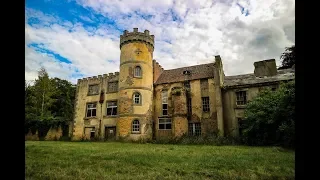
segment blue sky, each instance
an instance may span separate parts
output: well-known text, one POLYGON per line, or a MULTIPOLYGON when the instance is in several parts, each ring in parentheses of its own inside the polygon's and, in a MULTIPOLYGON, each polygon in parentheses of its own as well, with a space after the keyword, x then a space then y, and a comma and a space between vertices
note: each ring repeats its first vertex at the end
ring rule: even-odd
POLYGON ((135 27, 142 31, 148 29, 155 37, 155 47, 154 58, 166 69, 212 62, 214 61, 214 55, 221 55, 226 75, 232 75, 253 72, 253 61, 274 58, 279 65, 279 58, 285 47, 293 45, 295 41, 294 35, 295 29, 295 4, 293 0, 270 0, 266 1, 260 0, 255 1, 243 0, 220 0, 216 1, 202 0, 137 0, 133 1, 105 0, 69 0, 65 1, 57 0, 26 0, 25 12, 26 16, 25 27, 26 47, 25 66, 25 80, 34 80, 37 76, 37 72, 41 66, 46 68, 50 76, 69 80, 74 83, 80 78, 119 71, 119 60, 120 56, 119 37, 124 30, 132 31, 135 27))

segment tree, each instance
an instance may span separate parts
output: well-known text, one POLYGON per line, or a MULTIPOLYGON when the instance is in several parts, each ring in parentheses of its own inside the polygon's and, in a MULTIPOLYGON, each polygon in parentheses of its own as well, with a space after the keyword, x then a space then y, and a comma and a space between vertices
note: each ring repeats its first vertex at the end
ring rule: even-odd
POLYGON ((45 136, 50 127, 57 126, 61 125, 63 127, 71 121, 73 116, 73 105, 75 97, 75 88, 70 82, 56 78, 50 78, 48 74, 44 68, 41 68, 38 74, 38 79, 35 80, 33 85, 28 84, 25 80, 25 121, 26 133, 31 129, 34 133, 36 128, 39 133, 39 139, 45 136))
POLYGON ((295 54, 296 52, 295 45, 294 45, 290 47, 286 47, 285 50, 285 51, 280 57, 281 60, 282 58, 282 64, 279 69, 283 69, 290 68, 295 64, 295 60, 296 56, 295 54))
POLYGON ((279 145, 289 147, 294 147, 295 123, 295 83, 296 82, 292 81, 287 83, 281 84, 280 88, 276 91, 272 91, 268 89, 259 93, 257 97, 250 102, 248 104, 245 111, 245 119, 247 123, 247 126, 244 130, 243 137, 244 142, 249 145, 279 145))

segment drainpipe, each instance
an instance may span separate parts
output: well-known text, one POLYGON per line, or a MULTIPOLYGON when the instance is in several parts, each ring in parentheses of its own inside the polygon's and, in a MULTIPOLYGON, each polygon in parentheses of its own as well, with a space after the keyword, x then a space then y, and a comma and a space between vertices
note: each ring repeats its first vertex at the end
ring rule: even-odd
POLYGON ((100 140, 101 137, 101 124, 103 116, 102 115, 102 105, 104 101, 104 90, 102 89, 100 94, 100 98, 99 102, 101 106, 101 112, 99 125, 98 130, 98 136, 100 140))

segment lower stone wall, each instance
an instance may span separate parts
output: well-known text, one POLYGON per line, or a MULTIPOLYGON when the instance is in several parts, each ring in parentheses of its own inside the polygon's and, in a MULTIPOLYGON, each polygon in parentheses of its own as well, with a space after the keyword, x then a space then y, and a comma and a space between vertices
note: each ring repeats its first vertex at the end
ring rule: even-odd
MULTIPOLYGON (((57 128, 50 128, 45 137, 44 136, 44 140, 59 140, 59 138, 63 135, 63 131, 61 127, 60 126, 57 128)), ((33 134, 30 129, 29 131, 25 136, 25 140, 31 140, 35 141, 39 140, 38 131, 38 130, 33 134)))

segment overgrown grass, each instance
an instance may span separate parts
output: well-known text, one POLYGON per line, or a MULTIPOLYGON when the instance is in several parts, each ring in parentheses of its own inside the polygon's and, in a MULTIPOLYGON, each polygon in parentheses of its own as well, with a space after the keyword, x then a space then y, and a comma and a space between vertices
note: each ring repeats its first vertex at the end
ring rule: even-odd
POLYGON ((75 179, 79 180, 84 179, 143 179, 294 179, 295 169, 294 158, 295 152, 289 151, 274 147, 221 146, 191 145, 171 145, 149 144, 139 144, 112 142, 76 142, 46 141, 26 141, 25 153, 26 157, 26 179, 57 179, 61 180, 68 179, 75 179))

